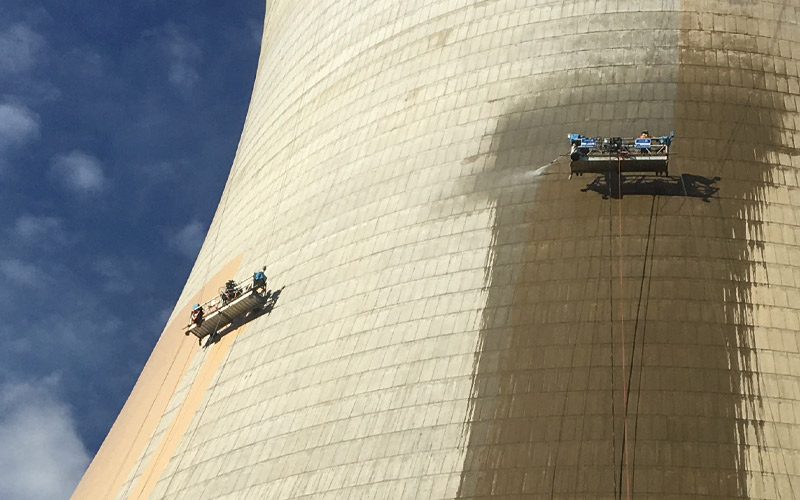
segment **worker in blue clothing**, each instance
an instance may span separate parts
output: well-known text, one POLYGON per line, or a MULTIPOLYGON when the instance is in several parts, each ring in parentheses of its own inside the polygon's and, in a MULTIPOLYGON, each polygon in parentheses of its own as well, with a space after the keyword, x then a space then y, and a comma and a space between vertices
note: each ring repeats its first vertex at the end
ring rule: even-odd
POLYGON ((265 265, 261 270, 257 270, 253 275, 253 289, 262 288, 266 287, 267 278, 263 271, 267 270, 265 265))

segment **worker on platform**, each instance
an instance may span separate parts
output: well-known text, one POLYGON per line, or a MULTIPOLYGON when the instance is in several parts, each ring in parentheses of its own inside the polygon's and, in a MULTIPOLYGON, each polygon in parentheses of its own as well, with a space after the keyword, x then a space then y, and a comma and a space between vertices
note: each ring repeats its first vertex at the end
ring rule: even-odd
POLYGON ((196 303, 193 307, 191 314, 191 320, 192 324, 199 326, 202 324, 204 317, 204 311, 203 307, 196 303))
POLYGON ((237 286, 236 282, 233 280, 228 280, 225 284, 225 290, 220 294, 224 305, 226 305, 235 299, 240 295, 240 291, 237 286))
POLYGON ((267 270, 265 265, 261 270, 256 271, 253 276, 253 290, 260 288, 265 288, 266 286, 267 278, 263 271, 267 270))
MULTIPOLYGON (((638 138, 643 139, 650 139, 650 135, 648 130, 643 130, 638 138)), ((640 151, 645 154, 650 154, 651 152, 650 148, 646 147, 639 147, 639 151, 640 151)))

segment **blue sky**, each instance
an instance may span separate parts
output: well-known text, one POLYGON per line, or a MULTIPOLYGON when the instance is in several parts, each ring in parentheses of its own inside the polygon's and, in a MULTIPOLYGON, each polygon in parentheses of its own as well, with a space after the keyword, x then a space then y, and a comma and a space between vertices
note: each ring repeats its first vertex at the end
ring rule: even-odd
POLYGON ((160 333, 184 283, 215 210, 233 158, 246 113, 257 62, 264 11, 264 0, 230 2, 194 1, 4 0, 0 5, 0 213, 0 388, 0 499, 13 500, 68 498, 116 417, 160 333))

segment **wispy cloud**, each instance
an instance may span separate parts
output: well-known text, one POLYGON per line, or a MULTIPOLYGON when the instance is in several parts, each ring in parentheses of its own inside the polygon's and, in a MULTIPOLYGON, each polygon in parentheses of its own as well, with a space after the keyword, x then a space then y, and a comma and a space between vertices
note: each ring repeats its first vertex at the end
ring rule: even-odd
POLYGON ((168 79, 173 85, 181 90, 186 91, 190 90, 196 83, 199 79, 199 74, 195 66, 199 63, 202 58, 202 52, 198 44, 192 40, 184 33, 180 29, 173 25, 166 26, 166 35, 164 41, 164 45, 169 58, 168 79))
POLYGON ((262 41, 263 33, 263 23, 253 20, 249 20, 246 24, 246 28, 248 32, 252 38, 252 43, 256 46, 260 46, 262 41))
POLYGON ((162 183, 174 179, 177 175, 178 170, 174 164, 170 162, 163 161, 153 164, 145 164, 137 166, 135 172, 143 182, 149 185, 161 184, 162 183))
POLYGON ((24 23, 17 23, 0 32, 0 75, 18 74, 30 70, 35 64, 41 50, 45 45, 44 38, 24 23))
POLYGON ((23 286, 34 287, 43 282, 42 278, 45 274, 39 267, 31 263, 22 261, 18 259, 9 259, 0 261, 0 272, 12 283, 23 286))
POLYGON ((136 288, 137 278, 147 273, 146 266, 139 262, 127 261, 120 259, 109 257, 99 257, 93 264, 93 269, 104 281, 102 285, 103 290, 115 293, 132 293, 136 288))
POLYGON ((86 194, 100 192, 106 187, 107 182, 100 161, 95 157, 80 151, 73 151, 67 154, 61 155, 54 158, 52 165, 51 172, 55 178, 61 182, 69 189, 80 194, 86 194))
MULTIPOLYGON (((148 1, 148 15, 131 15, 131 5, 115 2, 77 2, 68 20, 40 1, 0 0, 0 210, 6 217, 0 225, 0 336, 5 341, 0 358, 0 389, 6 380, 35 380, 54 372, 64 373, 55 400, 70 403, 80 435, 92 452, 97 449, 158 337, 207 230, 226 173, 218 165, 228 165, 235 150, 252 85, 259 47, 244 27, 263 18, 263 5, 231 8, 219 25, 219 11, 199 5, 185 16, 176 16, 168 3, 148 1), (209 177, 203 187, 184 182, 191 171, 209 177), (200 103, 189 96, 212 96, 200 103), (87 205, 102 200, 100 209, 87 205), (142 320, 142 311, 153 312, 142 320)), ((20 463, 46 484, 54 475, 44 466, 16 457, 0 461, 2 472, 13 475, 20 463)), ((27 498, 7 490, 11 480, 0 477, 0 500, 27 498)), ((26 446, 0 435, 0 455, 26 446)), ((0 424, 6 425, 8 410, 0 411, 0 424)), ((31 493, 28 497, 47 498, 45 494, 31 493)), ((30 446, 48 451, 51 446, 30 446)), ((18 427, 19 436, 28 432, 18 427)))
POLYGON ((28 214, 22 214, 15 222, 9 231, 12 238, 18 241, 27 242, 39 242, 43 241, 61 243, 65 241, 65 234, 62 220, 56 217, 44 216, 36 216, 28 214))
POLYGON ((168 246, 172 249, 190 258, 195 258, 204 240, 206 232, 206 227, 198 221, 192 221, 178 231, 168 237, 168 246))
POLYGON ((0 104, 0 152, 10 147, 22 144, 38 136, 39 132, 39 119, 37 115, 24 105, 13 103, 0 104))
POLYGON ((89 456, 77 433, 75 422, 68 407, 57 395, 57 380, 52 377, 40 381, 21 383, 7 383, 0 386, 0 450, 0 498, 19 500, 52 500, 68 498, 88 465, 89 456))
POLYGON ((199 78, 199 75, 195 69, 189 64, 183 61, 175 61, 170 66, 168 73, 169 81, 174 85, 180 89, 190 90, 195 84, 199 78))

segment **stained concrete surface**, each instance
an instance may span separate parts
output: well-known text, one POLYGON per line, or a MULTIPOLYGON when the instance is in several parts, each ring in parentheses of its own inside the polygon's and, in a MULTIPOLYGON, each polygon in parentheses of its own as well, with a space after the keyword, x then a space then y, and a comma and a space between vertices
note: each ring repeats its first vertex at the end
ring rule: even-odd
POLYGON ((478 498, 574 499, 793 498, 800 489, 800 404, 798 176, 798 9, 788 1, 591 0, 320 2, 269 1, 259 70, 240 146, 215 219, 173 316, 235 255, 245 254, 233 277, 242 278, 266 263, 272 284, 286 287, 277 306, 226 342, 195 354, 147 444, 137 451, 136 465, 119 472, 126 484, 107 498, 129 498, 164 440, 174 446, 162 469, 146 478, 150 498, 411 499, 478 498), (656 134, 677 132, 670 175, 690 183, 692 196, 682 196, 669 181, 623 179, 615 197, 612 176, 567 178, 566 134, 633 135, 645 128, 656 134), (204 395, 191 388, 212 358, 220 361, 204 395))

